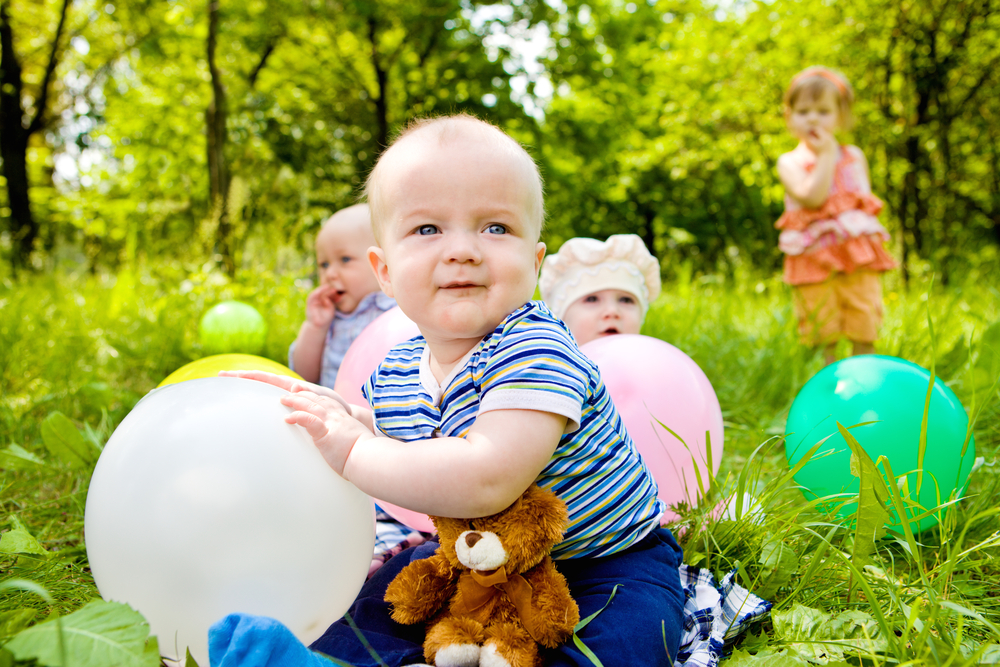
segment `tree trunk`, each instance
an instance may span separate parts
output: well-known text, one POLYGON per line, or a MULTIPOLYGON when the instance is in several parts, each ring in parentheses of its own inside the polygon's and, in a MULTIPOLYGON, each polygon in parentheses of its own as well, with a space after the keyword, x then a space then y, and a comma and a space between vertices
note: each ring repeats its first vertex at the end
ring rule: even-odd
POLYGON ((0 0, 0 157, 3 161, 3 173, 7 183, 8 199, 11 212, 11 228, 13 249, 11 262, 14 272, 30 267, 30 256, 39 233, 39 226, 31 211, 27 170, 27 147, 31 135, 44 128, 48 101, 49 88, 58 62, 59 46, 64 28, 70 0, 64 0, 56 31, 52 39, 50 55, 39 89, 35 115, 26 125, 22 97, 22 69, 14 47, 14 41, 6 1, 0 0))
POLYGON ((231 277, 235 274, 234 252, 232 246, 232 225, 229 217, 228 200, 230 179, 225 158, 226 131, 227 115, 225 92, 220 73, 215 61, 215 55, 217 40, 219 0, 209 0, 208 5, 209 25, 207 43, 207 55, 212 87, 212 99, 206 111, 207 159, 209 174, 210 214, 218 220, 215 237, 215 252, 220 255, 224 271, 231 277))
POLYGON ((388 78, 388 73, 380 62, 377 38, 377 23, 375 18, 372 14, 368 19, 369 36, 371 43, 371 51, 372 64, 375 72, 378 89, 378 95, 375 101, 378 130, 376 138, 379 153, 388 146, 387 94, 388 78))
POLYGON ((10 227, 13 248, 11 258, 12 267, 15 273, 29 266, 31 252, 38 233, 38 226, 32 215, 29 197, 27 171, 27 149, 29 134, 22 122, 24 111, 21 100, 22 86, 22 70, 14 49, 12 29, 10 25, 6 2, 0 2, 0 104, 0 155, 3 161, 3 174, 6 180, 11 220, 10 227))

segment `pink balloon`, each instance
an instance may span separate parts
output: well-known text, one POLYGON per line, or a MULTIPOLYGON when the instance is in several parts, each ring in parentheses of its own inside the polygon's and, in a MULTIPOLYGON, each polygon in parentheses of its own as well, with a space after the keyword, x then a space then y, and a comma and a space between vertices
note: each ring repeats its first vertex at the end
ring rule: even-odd
MULTIPOLYGON (((683 501, 696 506, 700 494, 698 474, 705 489, 708 483, 707 431, 711 436, 712 474, 717 473, 721 461, 724 432, 721 408, 711 383, 697 364, 677 348, 661 340, 642 335, 618 334, 597 339, 582 346, 581 350, 598 365, 604 383, 629 433, 659 486, 659 496, 668 506, 683 501), (663 428, 657 420, 670 429, 663 428)), ((662 523, 677 520, 677 514, 667 511, 662 523)))
POLYGON ((376 500, 377 505, 395 519, 401 523, 409 527, 425 533, 435 533, 436 529, 429 517, 425 514, 409 510, 381 500, 376 500))
POLYGON ((365 327, 349 347, 338 371, 334 389, 339 394, 350 404, 363 405, 367 404, 361 392, 361 388, 384 359, 392 347, 420 334, 417 327, 398 307, 394 307, 381 315, 365 327))
MULTIPOLYGON (((334 390, 350 404, 368 405, 360 390, 386 356, 392 347, 421 334, 416 326, 397 306, 381 315, 364 328, 348 349, 337 374, 334 390)), ((377 504, 395 519, 410 527, 423 532, 435 532, 435 528, 427 515, 402 508, 381 500, 376 500, 377 504)))

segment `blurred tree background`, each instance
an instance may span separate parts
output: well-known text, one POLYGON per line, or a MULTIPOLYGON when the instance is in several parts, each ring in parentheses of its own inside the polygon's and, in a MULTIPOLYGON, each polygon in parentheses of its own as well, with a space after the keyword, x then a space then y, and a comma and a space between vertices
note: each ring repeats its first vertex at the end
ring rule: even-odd
POLYGON ((747 269, 774 274, 781 263, 773 224, 782 211, 782 192, 774 167, 778 155, 794 146, 781 117, 781 94, 793 74, 809 64, 823 64, 842 70, 857 88, 856 128, 844 138, 862 147, 872 166, 873 189, 887 204, 882 220, 894 234, 892 249, 904 262, 904 278, 936 271, 944 281, 969 278, 997 266, 1000 243, 1000 0, 775 0, 768 2, 673 0, 511 0, 499 4, 460 0, 0 0, 0 146, 3 165, 0 198, 0 277, 67 266, 123 273, 153 260, 200 267, 209 261, 231 276, 246 269, 303 265, 321 219, 355 200, 365 175, 394 131, 415 116, 466 111, 497 123, 523 142, 539 161, 546 180, 549 248, 574 235, 640 234, 662 259, 666 277, 747 269))

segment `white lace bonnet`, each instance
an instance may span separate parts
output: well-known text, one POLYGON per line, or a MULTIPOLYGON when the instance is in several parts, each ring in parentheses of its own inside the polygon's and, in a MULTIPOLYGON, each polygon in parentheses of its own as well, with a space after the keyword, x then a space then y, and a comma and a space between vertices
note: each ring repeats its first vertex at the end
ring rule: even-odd
POLYGON ((608 289, 618 289, 636 296, 644 319, 650 303, 660 294, 661 286, 659 262, 652 256, 639 236, 632 234, 611 235, 605 242, 590 238, 573 238, 565 242, 556 254, 547 256, 542 265, 539 286, 543 300, 557 317, 562 318, 569 306, 578 299, 595 292, 608 289))

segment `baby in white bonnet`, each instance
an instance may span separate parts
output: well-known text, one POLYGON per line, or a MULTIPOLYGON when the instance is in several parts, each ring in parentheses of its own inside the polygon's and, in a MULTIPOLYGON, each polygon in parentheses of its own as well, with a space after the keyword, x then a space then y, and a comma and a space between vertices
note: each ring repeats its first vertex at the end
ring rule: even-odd
POLYGON ((539 284, 542 297, 554 315, 564 320, 580 347, 597 338, 620 333, 638 334, 650 304, 660 293, 661 286, 659 262, 651 255, 639 236, 632 234, 611 235, 605 242, 590 238, 573 238, 563 243, 558 253, 546 257, 542 266, 539 284))

